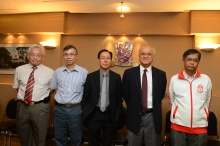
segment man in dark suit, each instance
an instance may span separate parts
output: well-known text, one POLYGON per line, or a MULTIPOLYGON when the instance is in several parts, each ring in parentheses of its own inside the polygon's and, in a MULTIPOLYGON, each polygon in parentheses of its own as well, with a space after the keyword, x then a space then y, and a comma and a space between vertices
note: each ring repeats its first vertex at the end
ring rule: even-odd
POLYGON ((162 119, 161 106, 161 102, 165 94, 166 85, 167 81, 165 72, 154 67, 150 65, 153 61, 155 54, 155 49, 149 46, 143 46, 139 51, 139 57, 140 65, 136 67, 129 69, 125 70, 122 81, 122 94, 125 101, 127 105, 127 120, 128 138, 129 146, 141 146, 143 141, 143 132, 144 136, 145 146, 160 146, 161 142, 161 137, 160 135, 162 127, 162 119))
POLYGON ((104 146, 115 146, 115 139, 117 130, 116 126, 117 127, 122 110, 121 84, 121 79, 120 75, 110 70, 111 62, 112 58, 112 54, 110 51, 103 49, 98 54, 98 62, 100 66, 100 69, 96 71, 89 74, 88 75, 85 83, 83 96, 82 100, 83 116, 84 122, 88 128, 89 134, 89 146, 100 146, 100 140, 101 130, 102 128, 103 142, 104 146))

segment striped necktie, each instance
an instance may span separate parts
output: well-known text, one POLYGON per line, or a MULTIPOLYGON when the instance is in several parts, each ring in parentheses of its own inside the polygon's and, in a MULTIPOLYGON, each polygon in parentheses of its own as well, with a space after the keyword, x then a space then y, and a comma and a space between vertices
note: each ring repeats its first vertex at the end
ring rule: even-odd
POLYGON ((37 67, 32 67, 33 69, 30 75, 27 83, 25 92, 24 101, 26 104, 30 104, 28 103, 32 101, 32 96, 34 85, 34 72, 36 68, 37 70, 37 67))

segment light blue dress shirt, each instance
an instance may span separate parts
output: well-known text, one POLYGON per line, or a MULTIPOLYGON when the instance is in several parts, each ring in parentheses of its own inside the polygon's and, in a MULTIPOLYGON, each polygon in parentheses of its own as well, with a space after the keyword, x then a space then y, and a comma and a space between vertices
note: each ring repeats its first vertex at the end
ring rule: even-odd
POLYGON ((51 84, 51 89, 57 90, 56 94, 55 95, 55 99, 58 103, 63 104, 73 104, 80 103, 82 99, 83 92, 84 86, 88 72, 87 70, 77 65, 75 65, 74 70, 70 71, 66 68, 66 66, 61 67, 56 70, 51 84))

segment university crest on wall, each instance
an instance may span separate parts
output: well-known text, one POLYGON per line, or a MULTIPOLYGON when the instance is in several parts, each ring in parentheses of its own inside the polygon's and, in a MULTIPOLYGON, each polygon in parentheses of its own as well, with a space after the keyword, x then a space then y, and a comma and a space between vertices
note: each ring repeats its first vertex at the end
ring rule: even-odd
POLYGON ((133 43, 129 42, 117 42, 116 45, 116 52, 115 61, 115 65, 122 66, 132 66, 132 55, 133 47, 133 43))

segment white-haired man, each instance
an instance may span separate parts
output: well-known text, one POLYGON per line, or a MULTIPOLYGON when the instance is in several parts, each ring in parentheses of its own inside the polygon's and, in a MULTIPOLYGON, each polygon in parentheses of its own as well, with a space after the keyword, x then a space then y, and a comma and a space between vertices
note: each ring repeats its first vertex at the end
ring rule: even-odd
POLYGON ((15 71, 13 88, 15 88, 18 92, 17 97, 19 101, 17 105, 16 124, 17 124, 18 135, 21 141, 21 146, 45 146, 45 140, 46 136, 49 117, 50 112, 49 105, 50 95, 49 97, 50 91, 50 84, 54 71, 46 66, 42 65, 42 61, 44 60, 45 51, 43 47, 39 45, 34 45, 29 48, 27 56, 29 60, 29 64, 27 64, 17 67, 15 71))

